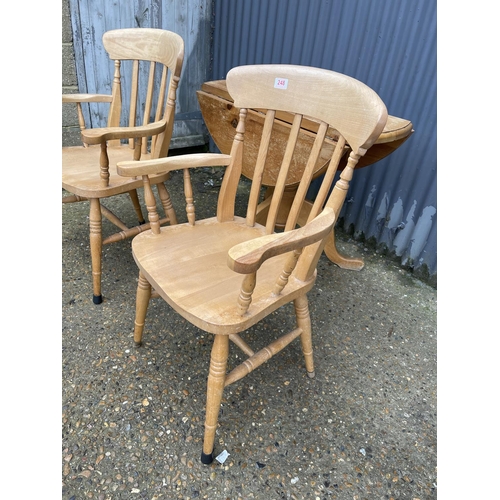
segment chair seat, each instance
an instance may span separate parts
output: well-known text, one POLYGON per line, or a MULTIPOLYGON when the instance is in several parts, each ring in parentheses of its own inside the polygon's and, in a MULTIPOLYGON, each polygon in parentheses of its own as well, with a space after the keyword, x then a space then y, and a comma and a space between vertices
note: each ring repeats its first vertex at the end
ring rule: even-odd
MULTIPOLYGON (((120 161, 131 161, 134 152, 126 145, 108 149, 109 165, 109 185, 104 187, 100 174, 99 164, 100 154, 100 145, 86 147, 80 146, 62 148, 62 187, 72 193, 87 198, 99 198, 112 196, 143 187, 143 182, 141 178, 128 178, 118 175, 116 171, 116 164, 120 161)), ((169 173, 150 176, 151 184, 166 181, 169 177, 169 173)), ((150 154, 142 154, 141 159, 145 160, 150 158, 150 154)))
POLYGON ((227 335, 240 332, 250 327, 268 314, 293 298, 306 292, 313 286, 315 276, 309 282, 302 282, 291 276, 287 285, 280 295, 273 295, 272 290, 289 254, 280 255, 266 261, 257 273, 257 284, 252 296, 252 302, 247 313, 242 316, 238 310, 238 298, 244 275, 232 271, 227 264, 228 250, 236 244, 256 238, 265 234, 265 228, 260 225, 250 227, 246 225, 244 218, 235 217, 234 221, 219 223, 215 217, 196 222, 195 226, 184 224, 162 227, 159 236, 148 231, 135 237, 132 242, 132 250, 136 263, 153 287, 173 309, 197 326, 208 332, 227 335))

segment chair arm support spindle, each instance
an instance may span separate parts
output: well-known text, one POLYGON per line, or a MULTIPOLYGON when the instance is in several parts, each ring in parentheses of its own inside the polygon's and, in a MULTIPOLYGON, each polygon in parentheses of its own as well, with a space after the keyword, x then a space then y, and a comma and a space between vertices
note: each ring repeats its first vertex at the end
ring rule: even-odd
POLYGON ((100 162, 100 177, 103 182, 104 187, 108 186, 110 174, 109 173, 109 159, 107 151, 107 145, 106 141, 101 143, 100 162))
POLYGON ((144 193, 145 201, 148 213, 148 219, 151 226, 151 229, 154 234, 160 234, 160 225, 159 221, 160 219, 157 210, 156 201, 151 185, 149 177, 145 174, 142 179, 144 184, 144 193))
POLYGON ((243 316, 247 312, 252 300, 252 294, 255 288, 256 282, 256 273, 252 273, 246 275, 243 280, 238 299, 238 308, 239 314, 243 316))
POLYGON ((296 266, 298 259, 302 253, 302 249, 296 249, 290 256, 285 264, 285 266, 282 271, 276 282, 273 292, 274 295, 279 295, 282 291, 288 282, 290 276, 296 266))
POLYGON ((193 193, 190 174, 189 169, 185 168, 183 171, 184 189, 185 198, 186 202, 186 214, 190 225, 193 226, 195 225, 195 211, 193 193))
POLYGON ((140 161, 141 156, 142 152, 142 143, 143 141, 141 137, 136 137, 135 140, 134 148, 133 161, 140 161))

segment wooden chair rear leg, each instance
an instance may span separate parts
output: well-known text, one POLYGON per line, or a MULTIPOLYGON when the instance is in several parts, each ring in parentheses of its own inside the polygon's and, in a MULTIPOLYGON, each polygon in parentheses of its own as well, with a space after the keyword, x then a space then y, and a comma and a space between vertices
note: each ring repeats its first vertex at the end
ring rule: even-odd
POLYGON ((136 346, 138 347, 142 345, 142 338, 147 310, 151 296, 151 286, 147 279, 139 271, 139 277, 136 295, 136 312, 134 328, 134 341, 136 346))
POLYGON ((310 378, 314 378, 315 374, 314 367, 312 341, 312 333, 311 322, 306 294, 295 299, 294 304, 298 327, 302 329, 302 333, 300 336, 302 349, 304 356, 307 373, 310 378))
POLYGON ((141 225, 145 223, 145 219, 142 210, 139 200, 137 192, 137 190, 132 190, 128 193, 130 197, 136 213, 138 218, 139 224, 142 224, 141 225))
POLYGON ((93 303, 98 304, 102 303, 101 284, 102 262, 102 219, 99 199, 90 199, 90 212, 89 216, 90 228, 90 244, 93 288, 93 303))
POLYGON ((210 366, 207 385, 207 397, 206 408, 205 431, 201 460, 203 464, 210 464, 213 460, 214 443, 216 430, 225 380, 229 347, 229 337, 225 335, 215 335, 213 347, 212 348, 210 366))
POLYGON ((177 225, 177 220, 175 211, 173 207, 171 199, 167 189, 163 183, 157 184, 158 194, 164 210, 165 214, 170 220, 170 225, 177 225))

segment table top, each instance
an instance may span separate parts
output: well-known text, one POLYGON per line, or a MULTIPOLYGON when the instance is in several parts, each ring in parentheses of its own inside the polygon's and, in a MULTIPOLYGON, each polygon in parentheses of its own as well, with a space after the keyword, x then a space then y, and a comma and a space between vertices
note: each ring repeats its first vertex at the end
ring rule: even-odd
MULTIPOLYGON (((227 89, 225 80, 217 80, 204 83, 197 94, 203 118, 210 134, 220 151, 226 154, 230 153, 234 132, 238 119, 238 109, 232 106, 233 101, 227 89)), ((403 144, 413 132, 413 126, 410 120, 389 115, 385 128, 379 138, 358 162, 356 168, 362 168, 370 165, 389 155, 403 144)), ((247 156, 244 160, 242 174, 252 179, 253 169, 257 153, 258 144, 253 144, 252 137, 260 136, 259 132, 263 123, 263 115, 256 110, 249 110, 247 121, 247 156)), ((319 122, 309 119, 304 119, 301 125, 302 131, 297 145, 299 149, 303 146, 305 155, 318 128, 319 122)), ((332 129, 327 135, 331 137, 325 140, 320 158, 315 168, 314 176, 321 174, 330 158, 335 144, 335 133, 332 129)), ((277 135, 276 146, 270 154, 275 154, 277 159, 282 154, 279 138, 281 128, 293 122, 293 114, 285 112, 277 112, 273 135, 277 135)), ((293 164, 289 179, 290 185, 298 184, 301 175, 293 176, 293 164)), ((275 185, 275 179, 269 177, 262 180, 264 185, 271 186, 275 185)), ((345 167, 347 155, 344 155, 344 159, 340 166, 339 171, 345 167)))
MULTIPOLYGON (((390 115, 389 114, 386 125, 376 144, 386 143, 401 139, 410 135, 413 131, 413 126, 410 120, 390 115)), ((218 96, 231 102, 233 101, 229 93, 228 93, 225 80, 214 80, 202 84, 201 91, 218 96)))

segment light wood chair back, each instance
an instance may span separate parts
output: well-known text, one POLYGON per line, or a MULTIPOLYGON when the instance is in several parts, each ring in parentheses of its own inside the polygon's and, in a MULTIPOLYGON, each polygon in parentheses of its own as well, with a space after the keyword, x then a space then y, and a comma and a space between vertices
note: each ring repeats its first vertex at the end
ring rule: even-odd
MULTIPOLYGON (((284 230, 289 231, 314 219, 328 205, 338 216, 357 162, 378 138, 384 127, 387 119, 387 109, 375 92, 357 80, 336 72, 309 67, 288 65, 262 65, 257 75, 253 66, 236 67, 228 73, 226 81, 228 90, 236 107, 241 108, 239 131, 243 131, 250 121, 264 119, 264 125, 253 176, 247 211, 247 224, 254 226, 259 213, 265 208, 268 214, 265 223, 267 234, 274 233, 278 214, 288 178, 292 175, 300 180, 288 213, 284 230), (306 220, 298 220, 304 217, 304 203, 325 142, 330 143, 332 147, 331 157, 314 201, 306 220), (277 165, 273 156, 273 164, 265 163, 274 145, 272 141, 273 131, 279 126, 288 128, 288 140, 280 147, 284 151, 281 164, 277 165), (300 135, 309 135, 311 146, 308 157, 300 156, 299 160, 293 155, 300 135), (266 175, 276 179, 272 195, 262 203, 262 179, 266 175), (340 162, 346 151, 350 151, 347 165, 332 192, 331 187, 340 162), (279 116, 284 112, 293 114, 292 126, 280 122, 279 116)), ((218 215, 219 221, 230 220, 234 214, 233 208, 237 184, 241 171, 235 167, 235 174, 230 170, 226 175, 219 199, 218 215)), ((230 156, 241 158, 244 153, 244 142, 237 133, 230 156)), ((316 266, 318 256, 312 262, 303 262, 308 276, 316 266)))
POLYGON ((137 345, 141 344, 148 304, 151 297, 162 297, 172 308, 197 327, 214 335, 207 386, 207 404, 202 462, 209 463, 213 460, 215 431, 224 387, 239 380, 270 359, 295 339, 300 338, 308 376, 314 376, 310 315, 306 293, 314 286, 318 260, 343 204, 356 163, 383 131, 387 118, 385 105, 374 91, 355 79, 329 70, 291 65, 253 65, 234 68, 227 75, 227 88, 240 113, 230 154, 195 154, 145 161, 119 163, 118 172, 125 176, 143 176, 151 230, 134 238, 131 248, 139 270, 134 338, 137 345), (165 170, 183 170, 187 223, 160 228, 149 177, 165 170), (214 218, 197 219, 189 169, 206 167, 226 166, 214 218), (297 327, 256 351, 247 344, 240 334, 282 306, 293 301, 297 327), (257 128, 262 132, 245 214, 236 215, 236 197, 240 182, 247 132, 252 144, 257 141, 252 135, 257 128), (331 158, 318 193, 307 214, 303 215, 303 206, 324 141, 331 143, 331 158), (286 218, 283 231, 276 231, 276 223, 290 170, 300 181, 286 218), (226 374, 230 341, 237 345, 248 358, 226 374), (304 155, 302 146, 299 160, 294 161, 297 139, 301 135, 310 136, 310 155, 304 155), (272 195, 262 200, 262 179, 266 174, 276 179, 272 195), (334 176, 340 160, 348 152, 347 164, 333 187, 334 176), (293 113, 292 124, 280 120, 280 113, 293 113), (283 150, 280 161, 276 161, 275 148, 283 150), (253 120, 263 122, 263 127, 252 127, 253 120), (256 221, 265 212, 264 225, 256 221), (312 123, 317 132, 310 132, 312 123))
MULTIPOLYGON (((141 125, 146 126, 152 123, 163 122, 167 125, 164 132, 144 137, 142 143, 142 153, 146 153, 148 144, 151 143, 151 158, 167 156, 173 128, 175 109, 175 92, 182 64, 179 59, 183 54, 183 42, 180 36, 170 31, 147 28, 140 29, 114 30, 106 32, 103 36, 103 44, 110 57, 114 62, 114 73, 112 91, 112 101, 108 118, 107 127, 117 127, 124 125, 131 128, 141 125), (122 85, 128 84, 129 88, 128 116, 124 115, 125 108, 122 102, 122 85), (129 61, 130 70, 128 75, 129 81, 122 82, 121 66, 128 63, 124 61, 129 61), (141 93, 140 80, 144 80, 141 93)), ((133 150, 134 141, 131 137, 128 143, 133 150)))
MULTIPOLYGON (((119 161, 161 158, 168 155, 174 124, 176 96, 184 57, 184 42, 180 36, 170 31, 150 28, 114 29, 103 34, 102 41, 113 65, 113 76, 110 94, 63 94, 63 103, 74 103, 77 107, 83 146, 62 148, 62 187, 71 194, 63 196, 63 203, 88 201, 90 206, 90 234, 93 286, 93 301, 97 304, 102 303, 101 284, 101 258, 103 245, 132 237, 149 228, 145 221, 136 189, 142 187, 142 179, 120 177, 116 172, 116 165, 119 161), (130 224, 102 204, 99 200, 127 193, 130 197, 139 223, 130 224), (89 114, 102 112, 104 102, 108 106, 107 127, 89 128, 85 122, 82 105, 89 105, 89 114), (102 216, 107 219, 119 230, 103 237, 102 230, 102 216)), ((163 183, 170 176, 167 172, 151 177, 150 182, 158 188, 160 198, 165 214, 160 223, 176 223, 176 217, 168 192, 163 183)))

